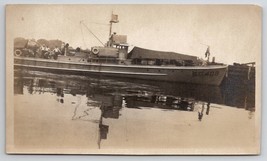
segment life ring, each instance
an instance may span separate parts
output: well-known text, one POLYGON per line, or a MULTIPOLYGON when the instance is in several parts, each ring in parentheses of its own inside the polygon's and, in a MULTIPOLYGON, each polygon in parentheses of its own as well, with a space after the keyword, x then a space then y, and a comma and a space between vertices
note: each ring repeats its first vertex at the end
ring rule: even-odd
POLYGON ((22 55, 22 51, 18 49, 16 49, 14 53, 16 57, 17 56, 21 56, 22 55))
POLYGON ((92 49, 93 54, 97 55, 99 53, 99 49, 95 48, 92 49))

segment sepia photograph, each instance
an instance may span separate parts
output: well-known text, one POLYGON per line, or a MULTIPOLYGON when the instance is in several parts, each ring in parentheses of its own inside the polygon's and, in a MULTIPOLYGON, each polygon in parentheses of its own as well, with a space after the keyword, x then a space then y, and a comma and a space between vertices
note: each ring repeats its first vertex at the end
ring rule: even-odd
POLYGON ((6 153, 11 154, 101 154, 124 155, 260 155, 261 109, 261 60, 262 8, 256 5, 238 5, 214 4, 210 5, 148 4, 106 4, 66 5, 24 4, 6 5, 6 153))

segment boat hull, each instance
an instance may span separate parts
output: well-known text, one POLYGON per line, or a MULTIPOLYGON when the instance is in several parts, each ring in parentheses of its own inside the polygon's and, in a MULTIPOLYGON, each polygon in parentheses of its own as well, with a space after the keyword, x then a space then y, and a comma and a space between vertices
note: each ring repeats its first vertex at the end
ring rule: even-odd
POLYGON ((45 71, 51 72, 66 73, 88 75, 100 75, 107 76, 128 78, 161 81, 176 82, 191 83, 195 84, 216 85, 220 85, 225 75, 228 66, 192 66, 177 66, 173 67, 167 66, 129 65, 105 64, 101 64, 82 62, 75 62, 59 61, 47 59, 26 58, 18 57, 14 57, 14 67, 17 68, 28 68, 26 69, 45 71))

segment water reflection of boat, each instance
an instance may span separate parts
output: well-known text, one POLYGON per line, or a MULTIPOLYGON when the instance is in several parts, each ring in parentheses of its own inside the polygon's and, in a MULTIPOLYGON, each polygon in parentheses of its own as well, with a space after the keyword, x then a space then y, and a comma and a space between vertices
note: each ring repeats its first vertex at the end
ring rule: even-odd
MULTIPOLYGON (((140 95, 153 94, 153 93, 158 95, 162 94, 172 96, 176 96, 186 98, 193 98, 199 101, 208 101, 221 104, 223 100, 220 88, 215 86, 207 86, 191 84, 184 84, 163 82, 139 81, 128 79, 111 79, 103 77, 89 77, 71 76, 65 75, 65 77, 53 74, 48 76, 43 75, 43 73, 38 74, 34 73, 23 73, 23 79, 31 78, 35 78, 33 84, 39 83, 40 87, 48 86, 52 87, 56 86, 64 88, 66 93, 74 94, 99 93, 114 93, 117 89, 122 94, 126 94, 130 95, 131 93, 140 95)), ((52 90, 52 88, 49 88, 45 90, 52 90)))
MULTIPOLYGON (((110 30, 109 40, 105 45, 101 42, 105 46, 101 47, 97 46, 93 47, 90 52, 81 52, 80 48, 76 50, 74 55, 68 56, 68 46, 64 46, 64 55, 58 55, 52 58, 57 60, 48 59, 42 55, 42 51, 27 56, 33 55, 30 57, 23 57, 20 50, 15 48, 14 67, 17 68, 25 68, 33 70, 49 71, 52 72, 77 74, 86 75, 100 75, 116 77, 152 80, 174 82, 192 83, 196 84, 215 85, 220 85, 226 72, 227 67, 228 66, 213 62, 213 63, 200 61, 197 57, 188 55, 171 52, 164 52, 145 49, 135 47, 132 51, 128 53, 127 37, 124 35, 111 34, 111 27, 110 30)), ((110 28, 113 23, 119 22, 117 20, 113 20, 113 14, 110 22, 110 28)), ((208 47, 205 55, 210 55, 208 47)))
POLYGON ((45 77, 43 73, 28 73, 16 74, 14 88, 15 86, 15 94, 23 94, 23 86, 27 86, 29 93, 40 93, 45 92, 56 93, 60 90, 66 94, 77 95, 86 95, 88 98, 93 96, 96 101, 107 100, 104 96, 109 97, 117 94, 121 97, 128 101, 128 105, 132 107, 136 106, 138 102, 144 106, 158 106, 164 108, 175 108, 176 102, 182 99, 221 104, 253 110, 255 107, 255 94, 249 91, 244 88, 240 89, 233 86, 221 87, 190 84, 182 84, 162 82, 136 81, 125 79, 110 79, 95 77, 90 77, 72 76, 68 75, 62 76, 51 74, 45 77), (169 104, 170 100, 174 101, 173 105, 169 104), (130 102, 135 102, 135 106, 134 104, 130 102))

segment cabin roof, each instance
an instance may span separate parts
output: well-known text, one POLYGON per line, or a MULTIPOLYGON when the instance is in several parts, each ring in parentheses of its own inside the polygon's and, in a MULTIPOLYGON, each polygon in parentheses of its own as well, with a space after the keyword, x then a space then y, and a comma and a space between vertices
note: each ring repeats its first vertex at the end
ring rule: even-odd
POLYGON ((128 54, 128 58, 133 59, 164 59, 185 60, 189 60, 196 61, 197 59, 197 57, 196 56, 192 56, 178 53, 172 52, 158 51, 146 49, 138 47, 134 47, 130 53, 128 54))

